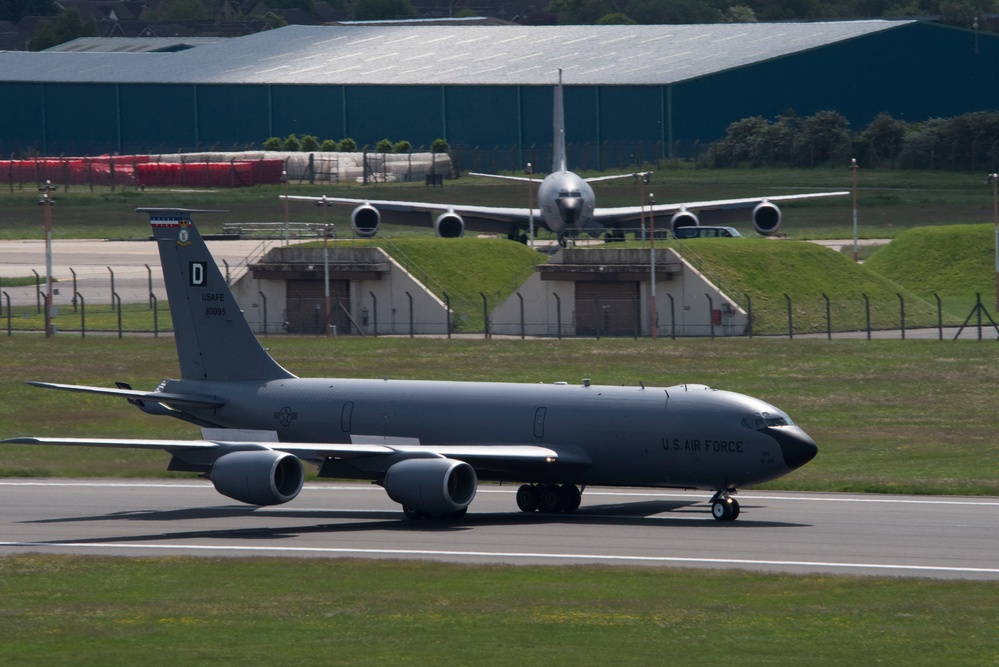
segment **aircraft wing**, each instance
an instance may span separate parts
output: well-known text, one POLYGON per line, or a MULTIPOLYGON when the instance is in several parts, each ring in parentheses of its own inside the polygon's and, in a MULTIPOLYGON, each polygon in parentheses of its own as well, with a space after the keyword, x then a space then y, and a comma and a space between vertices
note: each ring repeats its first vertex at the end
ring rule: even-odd
POLYGON ((37 387, 121 397, 128 399, 130 402, 141 401, 161 402, 173 405, 203 407, 218 407, 224 405, 225 401, 217 397, 201 395, 178 394, 162 392, 148 392, 123 388, 111 388, 29 381, 27 384, 37 387))
MULTIPOLYGON (((430 227, 434 226, 434 216, 450 212, 460 215, 464 221, 466 229, 473 231, 508 234, 513 226, 527 228, 531 211, 528 207, 498 207, 406 201, 366 199, 334 197, 315 197, 291 195, 283 198, 294 201, 307 201, 321 205, 325 202, 331 204, 361 206, 370 206, 377 209, 381 213, 383 223, 430 227)), ((539 227, 542 223, 541 213, 537 208, 534 212, 535 222, 539 227)))
POLYGON ((212 461, 229 452, 267 449, 289 453, 303 460, 318 462, 329 458, 348 459, 385 457, 388 465, 407 458, 451 458, 467 462, 475 468, 498 469, 518 468, 526 464, 549 464, 566 457, 569 463, 586 465, 590 462, 570 453, 563 457, 555 449, 531 445, 403 445, 372 443, 311 443, 273 442, 265 440, 217 440, 81 438, 16 437, 0 441, 4 444, 16 444, 116 448, 153 449, 175 453, 199 451, 199 459, 212 461))
MULTIPOLYGON (((851 194, 847 191, 770 196, 717 200, 655 204, 651 209, 657 214, 670 214, 685 210, 701 214, 702 221, 710 219, 712 211, 724 215, 724 212, 751 209, 763 202, 772 203, 798 201, 820 198, 845 196, 851 194)), ((643 206, 629 206, 627 207, 599 208, 594 211, 594 220, 604 224, 626 221, 635 221, 641 219, 643 212, 643 206)), ((646 205, 644 214, 648 216, 650 208, 646 205)))

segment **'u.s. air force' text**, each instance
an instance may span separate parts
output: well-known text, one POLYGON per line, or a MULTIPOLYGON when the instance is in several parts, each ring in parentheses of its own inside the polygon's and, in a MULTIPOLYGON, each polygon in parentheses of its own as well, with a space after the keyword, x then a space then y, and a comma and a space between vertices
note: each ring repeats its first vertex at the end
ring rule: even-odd
POLYGON ((675 439, 663 438, 663 450, 670 451, 714 452, 721 453, 743 453, 743 441, 739 440, 724 440, 706 439, 702 441, 698 439, 685 439, 673 438, 675 439))

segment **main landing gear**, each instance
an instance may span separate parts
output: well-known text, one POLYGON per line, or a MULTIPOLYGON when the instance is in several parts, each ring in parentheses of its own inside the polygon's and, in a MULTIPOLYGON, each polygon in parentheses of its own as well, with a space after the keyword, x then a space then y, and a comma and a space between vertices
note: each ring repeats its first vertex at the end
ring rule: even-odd
POLYGON ((718 521, 733 521, 740 515, 740 507, 738 501, 730 497, 728 490, 720 490, 711 498, 711 509, 713 517, 718 521))
POLYGON ((560 512, 573 513, 578 509, 581 501, 581 491, 574 484, 546 484, 525 484, 519 487, 517 494, 517 503, 522 512, 532 513, 538 511, 545 513, 556 513, 560 512))

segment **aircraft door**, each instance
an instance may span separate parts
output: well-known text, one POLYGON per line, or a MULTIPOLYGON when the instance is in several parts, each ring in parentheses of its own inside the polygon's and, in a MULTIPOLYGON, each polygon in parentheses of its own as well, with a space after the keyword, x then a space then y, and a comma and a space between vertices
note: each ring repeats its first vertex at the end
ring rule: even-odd
POLYGON ((344 403, 341 414, 341 430, 346 433, 350 432, 351 428, 351 423, 353 404, 352 400, 344 403))
POLYGON ((544 424, 546 412, 546 407, 537 407, 534 419, 534 436, 537 438, 544 438, 544 424))

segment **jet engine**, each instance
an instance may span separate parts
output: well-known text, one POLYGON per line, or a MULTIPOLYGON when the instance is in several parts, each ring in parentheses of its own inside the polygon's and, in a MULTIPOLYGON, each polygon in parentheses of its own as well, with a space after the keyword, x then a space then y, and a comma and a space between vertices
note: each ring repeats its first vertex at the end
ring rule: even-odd
POLYGON ((373 237, 377 232, 381 219, 381 215, 377 208, 369 204, 363 204, 356 207, 351 214, 351 223, 353 231, 360 237, 365 238, 373 237))
POLYGON ((672 216, 670 223, 671 232, 676 236, 676 230, 681 227, 699 226, 700 222, 697 216, 693 213, 683 208, 672 216))
POLYGON ((434 225, 434 229, 438 238, 458 238, 463 236, 464 232, 464 222, 460 215, 450 211, 437 216, 434 225))
POLYGON ((248 504, 265 506, 285 503, 295 498, 303 488, 304 474, 301 463, 298 458, 290 454, 266 450, 253 450, 232 452, 221 456, 215 463, 211 472, 211 479, 217 491, 223 495, 248 504))
POLYGON ((477 477, 473 468, 467 463, 445 458, 420 458, 400 461, 388 468, 384 481, 384 487, 390 498, 407 508, 431 515, 445 515, 465 509, 474 498, 477 488, 477 477))
POLYGON ((766 236, 775 234, 779 231, 782 217, 780 209, 775 205, 767 201, 763 201, 754 208, 752 214, 752 218, 755 230, 760 234, 766 236))

